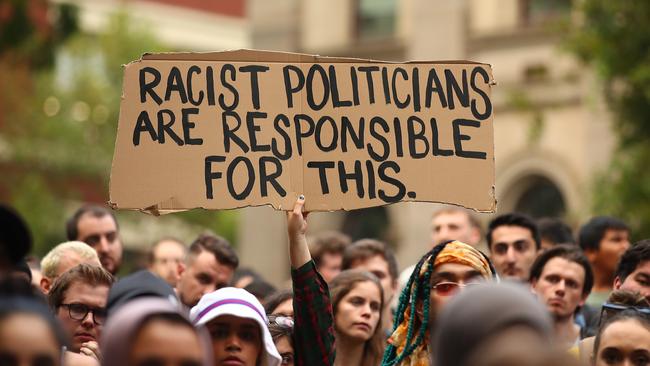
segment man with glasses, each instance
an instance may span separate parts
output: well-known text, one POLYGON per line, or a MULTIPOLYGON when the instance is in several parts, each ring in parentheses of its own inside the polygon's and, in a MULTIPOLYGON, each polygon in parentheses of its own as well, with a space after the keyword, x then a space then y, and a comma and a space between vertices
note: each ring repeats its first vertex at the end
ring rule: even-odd
POLYGON ((579 340, 587 337, 587 329, 577 324, 575 318, 578 309, 584 305, 593 285, 594 277, 589 261, 584 254, 577 246, 559 245, 544 252, 536 259, 531 268, 530 282, 532 290, 546 307, 554 322, 555 337, 559 344, 565 345, 569 348, 577 344, 579 340))
POLYGON ((98 343, 106 316, 106 304, 109 290, 114 281, 114 277, 106 270, 99 266, 87 264, 79 264, 57 278, 48 294, 48 302, 55 315, 60 321, 70 340, 70 351, 101 360, 98 343))

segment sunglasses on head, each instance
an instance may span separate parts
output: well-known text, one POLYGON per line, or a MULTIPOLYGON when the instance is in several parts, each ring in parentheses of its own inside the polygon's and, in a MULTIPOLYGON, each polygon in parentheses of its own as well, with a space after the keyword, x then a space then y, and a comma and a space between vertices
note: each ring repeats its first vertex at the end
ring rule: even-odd
POLYGON ((270 316, 268 317, 269 323, 274 323, 280 326, 288 327, 289 328, 293 328, 294 326, 294 322, 293 318, 284 316, 270 316))
POLYGON ((646 307, 626 306, 627 305, 615 304, 606 302, 602 305, 600 317, 600 324, 602 324, 608 319, 625 310, 633 310, 639 312, 645 316, 650 318, 650 308, 646 307))

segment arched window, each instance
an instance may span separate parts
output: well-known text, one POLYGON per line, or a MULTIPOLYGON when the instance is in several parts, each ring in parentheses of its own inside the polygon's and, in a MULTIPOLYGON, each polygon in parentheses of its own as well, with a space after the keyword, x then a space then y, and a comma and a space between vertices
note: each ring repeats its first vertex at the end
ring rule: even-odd
POLYGON ((527 186, 516 201, 515 211, 527 214, 535 218, 546 217, 561 217, 565 215, 566 211, 566 204, 562 193, 556 185, 550 180, 543 176, 533 176, 523 180, 521 184, 526 184, 527 186))

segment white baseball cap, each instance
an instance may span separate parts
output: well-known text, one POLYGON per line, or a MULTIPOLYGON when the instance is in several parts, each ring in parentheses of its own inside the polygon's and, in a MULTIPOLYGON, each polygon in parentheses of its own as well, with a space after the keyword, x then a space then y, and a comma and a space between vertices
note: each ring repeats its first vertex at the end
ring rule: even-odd
POLYGON ((197 327, 205 325, 210 321, 222 315, 230 315, 242 318, 251 319, 257 322, 261 330, 266 357, 260 361, 262 366, 279 366, 281 362, 281 358, 275 346, 267 326, 268 320, 263 307, 254 295, 243 289, 231 287, 226 287, 205 295, 200 300, 197 305, 192 308, 190 312, 190 317, 192 321, 197 327))

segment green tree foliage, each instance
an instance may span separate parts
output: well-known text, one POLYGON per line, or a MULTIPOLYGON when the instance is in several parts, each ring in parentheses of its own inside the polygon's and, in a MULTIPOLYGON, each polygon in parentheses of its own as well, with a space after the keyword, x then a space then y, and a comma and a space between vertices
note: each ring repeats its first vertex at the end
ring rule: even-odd
POLYGON ((650 131, 650 2, 645 0, 614 1, 608 0, 584 0, 581 5, 582 20, 571 41, 571 48, 581 59, 592 65, 603 80, 606 98, 614 113, 615 128, 619 137, 619 146, 610 167, 597 181, 595 189, 595 211, 601 213, 608 213, 622 217, 632 225, 634 237, 638 239, 650 237, 650 131))
MULTIPOLYGON (((64 222, 67 214, 77 207, 69 203, 78 200, 108 201, 108 185, 118 120, 122 83, 122 65, 140 58, 143 53, 165 51, 165 47, 157 41, 143 25, 135 25, 123 11, 111 17, 107 28, 98 34, 75 33, 57 46, 50 67, 29 68, 24 66, 34 59, 42 57, 38 53, 25 62, 4 63, 3 83, 10 87, 0 89, 0 104, 11 105, 10 109, 0 112, 0 165, 7 173, 0 185, 0 194, 6 197, 26 218, 34 234, 36 254, 43 254, 54 244, 64 240, 64 222), (16 72, 30 68, 30 72, 16 72)), ((236 212, 198 211, 160 218, 159 225, 164 225, 169 220, 178 219, 218 233, 234 242, 236 230, 236 212)), ((0 52, 22 49, 22 45, 33 43, 28 37, 18 43, 3 36, 0 40, 0 52)), ((144 214, 117 212, 119 222, 138 221, 144 214)), ((69 29, 74 22, 70 18, 71 11, 66 11, 61 21, 52 27, 69 29)), ((10 29, 19 34, 22 20, 10 29)), ((158 238, 141 238, 144 245, 158 238)))

